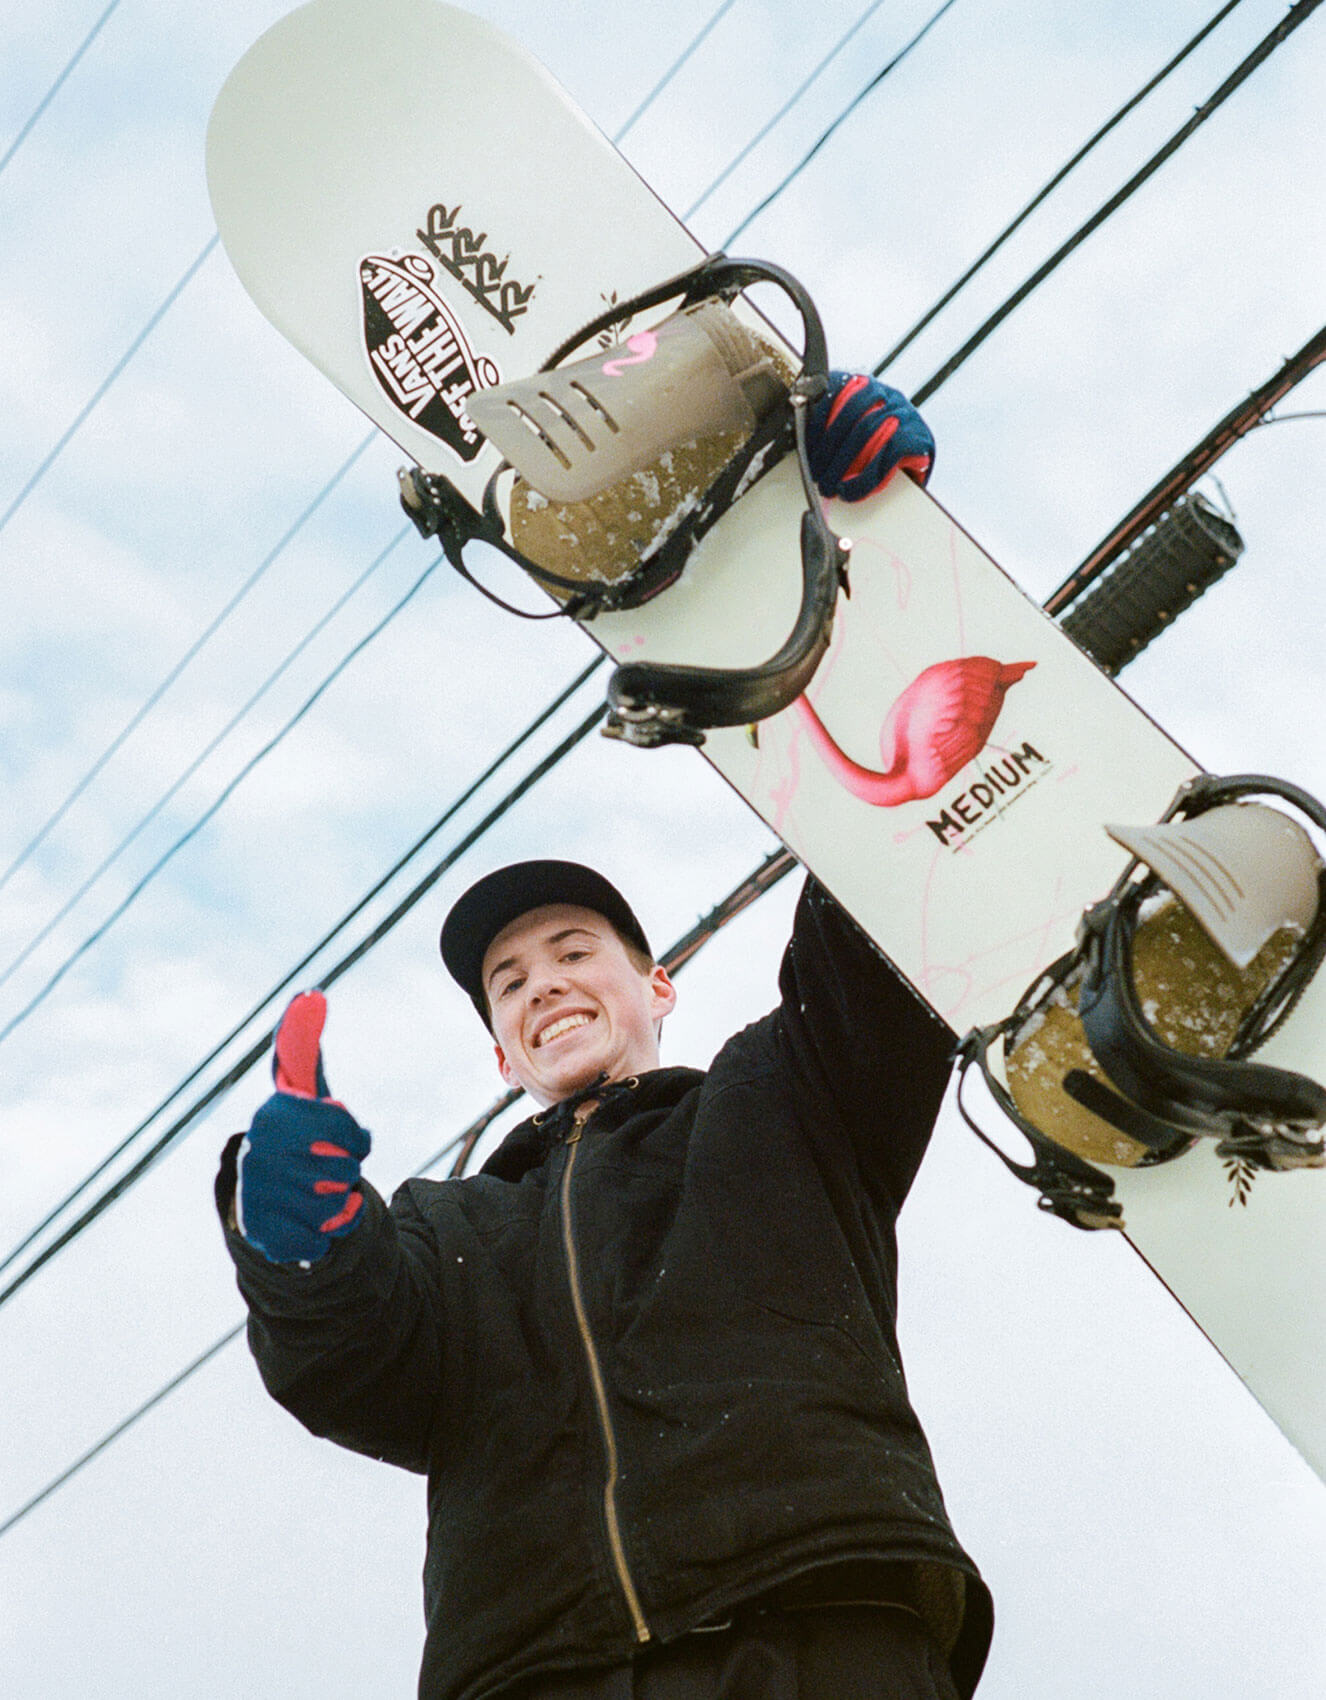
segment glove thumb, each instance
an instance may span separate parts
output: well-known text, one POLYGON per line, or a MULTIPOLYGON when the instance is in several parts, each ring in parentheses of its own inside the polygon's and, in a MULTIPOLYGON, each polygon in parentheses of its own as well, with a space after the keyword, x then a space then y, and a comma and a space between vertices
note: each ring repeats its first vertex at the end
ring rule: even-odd
POLYGON ((330 1098, 330 1093, 321 1062, 320 1041, 326 1017, 326 997, 320 990, 298 994, 288 1005, 275 1034, 273 1062, 273 1078, 278 1091, 305 1098, 330 1098))

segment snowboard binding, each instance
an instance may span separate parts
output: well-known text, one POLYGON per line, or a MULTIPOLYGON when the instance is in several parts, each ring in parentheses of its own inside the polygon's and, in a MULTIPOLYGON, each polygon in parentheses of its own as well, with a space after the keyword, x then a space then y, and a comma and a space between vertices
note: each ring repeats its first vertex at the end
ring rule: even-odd
POLYGON ((496 546, 563 604, 557 612, 587 622, 599 613, 642 606, 677 580, 698 544, 741 495, 789 452, 797 455, 807 505, 801 524, 802 598, 793 630, 778 652, 758 667, 732 670, 637 662, 620 665, 611 676, 606 734, 646 748, 673 742, 702 744, 706 727, 750 724, 779 712, 804 691, 828 646, 838 591, 846 588, 847 546, 828 528, 810 471, 806 443, 806 410, 827 388, 827 351, 819 312, 798 282, 778 266, 717 255, 625 302, 615 303, 557 348, 538 374, 475 394, 469 415, 504 457, 476 511, 445 478, 414 468, 401 474, 403 506, 424 536, 437 535, 453 566, 475 584, 462 556, 474 539, 496 546), (739 318, 729 305, 740 290, 759 281, 773 281, 789 296, 802 318, 804 342, 799 374, 781 351, 739 318), (602 342, 642 313, 675 301, 676 309, 662 322, 567 365, 572 356, 596 339, 602 342), (500 479, 514 472, 508 541, 496 494, 500 479))
POLYGON ((1282 810, 1245 799, 1273 796, 1326 831, 1326 809, 1302 789, 1264 775, 1200 777, 1182 787, 1158 826, 1106 829, 1133 857, 1108 895, 1083 914, 1075 947, 1042 973, 1003 1022, 968 1033, 959 1046, 959 1108, 966 1122, 1018 1178, 1038 1189, 1040 1207, 1084 1229, 1124 1226, 1113 1182, 1098 1166, 1141 1167, 1172 1161, 1205 1136, 1216 1140, 1216 1154, 1246 1183, 1254 1171, 1326 1166, 1326 1088, 1302 1074, 1246 1060, 1285 1022, 1326 955, 1326 871, 1305 829, 1282 810), (1033 1162, 1019 1164, 977 1125, 963 1103, 962 1086, 970 1066, 978 1066, 995 1101, 1032 1146, 1033 1162), (990 1060, 996 1046, 1002 1055, 1002 1079, 990 1060))

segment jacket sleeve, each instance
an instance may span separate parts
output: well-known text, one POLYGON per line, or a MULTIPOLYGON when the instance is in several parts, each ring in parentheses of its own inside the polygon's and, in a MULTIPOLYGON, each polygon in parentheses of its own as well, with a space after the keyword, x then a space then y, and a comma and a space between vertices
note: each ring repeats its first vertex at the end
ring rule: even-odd
POLYGON ((917 996, 849 916, 813 879, 807 879, 798 903, 792 935, 780 971, 781 1002, 775 1025, 804 1093, 847 1132, 866 1182, 883 1188, 895 1210, 901 1207, 925 1152, 951 1071, 956 1036, 950 1028, 917 996))
POLYGON ((316 1435, 413 1471, 426 1472, 442 1395, 444 1319, 435 1244, 430 1228, 406 1191, 399 1192, 389 1208, 373 1187, 361 1182, 365 1201, 359 1224, 310 1267, 272 1263, 228 1223, 233 1192, 238 1135, 224 1149, 215 1196, 241 1294, 249 1308, 248 1340, 267 1391, 316 1435))

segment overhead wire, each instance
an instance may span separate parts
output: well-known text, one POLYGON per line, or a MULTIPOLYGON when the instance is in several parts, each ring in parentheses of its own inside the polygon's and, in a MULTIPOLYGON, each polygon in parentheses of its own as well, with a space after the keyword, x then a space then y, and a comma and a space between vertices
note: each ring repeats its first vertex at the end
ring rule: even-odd
POLYGON ((120 0, 111 0, 53 82, 0 158, 0 174, 3 172, 40 119, 119 5, 120 0))
MULTIPOLYGON (((1306 14, 1306 10, 1310 10, 1316 6, 1319 0, 1311 0, 1311 4, 1310 2, 1309 5, 1299 5, 1299 7, 1295 7, 1293 12, 1290 15, 1290 19, 1294 19, 1294 14, 1306 14)), ((1272 31, 1272 37, 1265 38, 1272 42, 1272 38, 1278 35, 1283 40, 1283 32, 1286 32, 1282 25, 1282 32, 1278 32, 1272 31)), ((920 36, 915 36, 908 46, 908 48, 904 48, 903 51, 910 51, 911 44, 915 44, 916 39, 920 39, 920 36)), ((1260 58, 1265 58, 1265 52, 1269 50, 1265 48, 1265 42, 1263 42, 1263 48, 1265 51, 1261 51, 1260 58)), ((938 388, 937 384, 933 384, 930 387, 930 393, 933 393, 933 389, 938 388)), ((765 197, 765 202, 762 202, 762 204, 768 204, 768 202, 773 197, 765 197)), ((932 18, 932 23, 936 18, 941 14, 935 14, 932 18)), ((790 178, 785 178, 784 183, 784 188, 787 181, 792 179, 790 178)), ((0 1031, 0 1039, 2 1039, 3 1035, 0 1031)), ((3 1295, 0 1295, 0 1299, 2 1299, 3 1295)), ((878 76, 875 81, 879 80, 878 76)), ((944 10, 944 8, 940 8, 940 10, 944 10)), ((1258 63, 1260 63, 1260 59, 1258 59, 1258 63)), ((857 96, 857 100, 861 99, 857 96)), ((853 102, 853 104, 857 104, 857 102, 853 102)), ((848 111, 850 111, 850 107, 848 107, 848 111)), ((1276 44, 1273 41, 1272 44, 1276 44)), ((897 63, 894 60, 893 63, 897 63)), ((952 0, 949 1, 952 3, 952 0)), ((923 34, 923 31, 920 32, 923 34)), ((1246 61, 1243 62, 1246 63, 1246 61)), ((1251 66, 1248 67, 1251 68, 1251 66)), ((939 380, 942 381, 942 379, 939 380)))
MULTIPOLYGON (((220 1353, 229 1344, 246 1331, 246 1321, 239 1322, 224 1333, 0 1523, 0 1537, 8 1533, 220 1353)), ((791 853, 780 846, 660 958, 671 973, 679 972, 712 937, 796 865, 791 853)), ((452 1175, 458 1174, 483 1133, 524 1094, 519 1087, 510 1089, 461 1132, 415 1170, 413 1178, 424 1177, 455 1151, 452 1175)))
POLYGON ((778 198, 805 169, 850 116, 887 77, 904 61, 954 4, 957 0, 944 1, 914 35, 897 51, 848 104, 797 163, 780 181, 742 220, 728 235, 722 245, 726 249, 778 198))
MULTIPOLYGON (((0 1525, 0 1535, 6 1533, 97 1457, 110 1445, 199 1370, 245 1329, 242 1322, 230 1330, 189 1364, 92 1447, 82 1455, 0 1525)), ((487 1127, 501 1111, 515 1101, 519 1094, 513 1091, 508 1093, 486 1112, 471 1128, 448 1143, 424 1168, 424 1173, 459 1145, 461 1153, 453 1172, 458 1172, 463 1168, 465 1159, 477 1141, 477 1132, 487 1127)), ((793 857, 785 849, 772 853, 763 866, 764 871, 779 863, 778 870, 769 880, 770 884, 796 865, 793 857)), ((747 903, 762 893, 753 886, 762 870, 757 868, 737 889, 752 888, 747 903)), ((930 394, 940 385, 948 374, 943 369, 930 384, 930 394)), ((1314 8, 1316 0, 1312 4, 1293 9, 1304 16, 1314 8)), ((585 731, 601 716, 601 708, 585 725, 585 731)), ((1282 417, 1318 417, 1316 413, 1282 417)), ((9 1295, 0 1293, 0 1303, 9 1295)), ((270 1045, 270 1035, 265 1043, 270 1045)), ((1287 20, 1290 28, 1295 26, 1287 20)), ((1264 42, 1262 47, 1269 51, 1264 42)), ((1301 16, 1296 21, 1302 21, 1301 16)))
POLYGON ((219 236, 214 234, 206 243, 103 380, 0 516, 0 533, 6 527, 57 460, 65 448, 138 353, 219 244, 219 236))
MULTIPOLYGON (((274 1028, 260 1037, 221 1078, 208 1087, 97 1199, 55 1237, 0 1292, 0 1307, 22 1288, 33 1275, 75 1239, 130 1189, 204 1112, 244 1077, 269 1051, 274 1035, 274 1028)), ((370 931, 318 979, 319 988, 327 990, 391 932, 459 859, 529 791, 603 720, 607 705, 601 702, 518 782, 370 931)))
POLYGON ((381 894, 520 749, 535 736, 607 660, 600 652, 564 686, 478 775, 448 805, 442 813, 351 906, 247 1012, 140 1122, 0 1260, 0 1272, 11 1266, 165 1112, 296 979, 306 971, 356 918, 381 894))
POLYGON ((700 208, 733 173, 800 100, 836 56, 864 26, 885 0, 872 0, 849 28, 820 60, 789 97, 709 184, 701 194, 681 215, 683 222, 688 222, 700 208))
POLYGON ((378 436, 376 429, 370 431, 307 505, 274 546, 187 649, 41 826, 0 874, 1 889, 28 860, 82 794, 154 708, 190 664, 290 544, 293 539, 378 436))
POLYGON ((1126 201, 1187 141, 1269 56, 1317 9, 1322 0, 1300 0, 1236 67, 1215 91, 1145 164, 989 315, 968 339, 929 379, 913 392, 912 400, 918 406, 965 363, 1009 314, 1126 201))
POLYGON ((1138 90, 1106 120, 1035 194, 968 267, 875 365, 875 374, 882 373, 916 338, 999 251, 1012 236, 1067 177, 1122 121, 1189 57, 1242 0, 1227 0, 1211 18, 1138 90))
POLYGON ((29 957, 165 808, 207 760, 371 578, 412 531, 410 526, 403 527, 287 652, 225 724, 191 760, 168 787, 109 852, 0 973, 0 986, 4 985, 29 957))
MULTIPOLYGON (((292 730, 301 722, 341 674, 371 644, 415 597, 446 557, 436 556, 384 616, 347 652, 283 725, 240 769, 199 817, 158 857, 106 917, 64 960, 29 1001, 0 1027, 0 1043, 4 1042, 43 1002, 68 973, 108 932, 170 861, 214 817, 242 782, 275 750, 292 730)), ((399 542, 409 529, 408 524, 394 542, 399 542)))
POLYGON ((723 0, 720 5, 679 56, 650 90, 615 133, 612 139, 615 144, 619 144, 663 91, 672 81, 733 5, 736 0, 723 0))

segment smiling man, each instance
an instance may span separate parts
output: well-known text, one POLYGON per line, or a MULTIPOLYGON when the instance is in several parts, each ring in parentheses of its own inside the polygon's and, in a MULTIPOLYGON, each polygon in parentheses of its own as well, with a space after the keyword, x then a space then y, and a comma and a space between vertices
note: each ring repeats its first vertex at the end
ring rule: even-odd
MULTIPOLYGON (((678 996, 627 899, 595 870, 542 858, 494 870, 458 899, 441 930, 442 957, 495 1042, 499 1070, 539 1104, 470 1179, 406 1181, 388 1205, 360 1172, 369 1137, 328 1091, 318 1052, 326 1002, 315 992, 294 1001, 276 1037, 276 1093, 226 1149, 216 1193, 250 1318, 249 1339, 268 1390, 316 1434, 428 1476, 423 1700, 963 1700, 975 1689, 991 1634, 990 1595, 950 1526, 925 1437, 908 1397, 896 1340, 897 1217, 925 1150, 949 1073, 952 1037, 813 880, 802 891, 774 1010, 724 1043, 707 1071, 661 1066, 658 1031, 678 996)), ((860 379, 818 424, 818 447, 838 454, 830 494, 870 445, 878 483, 923 429, 902 397, 860 379), (836 435, 859 426, 856 449, 836 435)))

